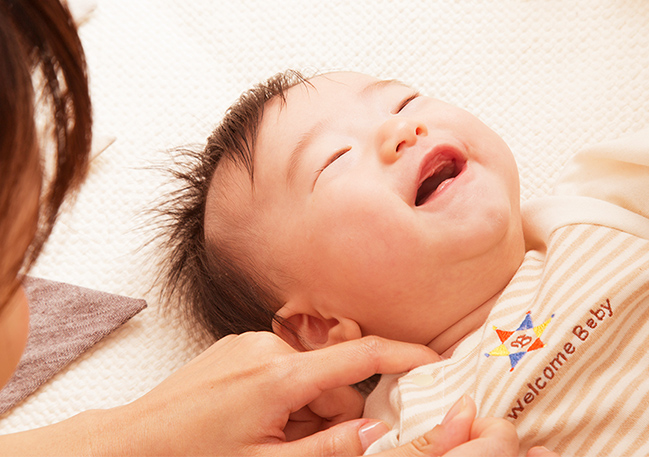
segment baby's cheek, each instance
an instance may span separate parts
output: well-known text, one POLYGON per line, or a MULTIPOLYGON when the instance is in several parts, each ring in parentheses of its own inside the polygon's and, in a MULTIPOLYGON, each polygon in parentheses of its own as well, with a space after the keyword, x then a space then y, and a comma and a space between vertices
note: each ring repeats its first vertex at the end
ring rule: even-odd
POLYGON ((321 252, 335 274, 367 286, 374 283, 383 282, 388 278, 395 279, 395 273, 392 269, 400 271, 409 268, 401 262, 410 248, 401 244, 405 239, 406 228, 402 227, 394 217, 384 212, 370 211, 368 207, 358 206, 347 206, 339 208, 320 221, 322 229, 321 252))

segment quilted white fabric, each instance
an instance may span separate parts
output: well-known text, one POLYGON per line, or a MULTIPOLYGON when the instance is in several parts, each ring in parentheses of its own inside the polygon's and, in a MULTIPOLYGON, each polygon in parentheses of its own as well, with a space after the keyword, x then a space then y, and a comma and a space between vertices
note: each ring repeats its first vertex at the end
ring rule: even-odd
POLYGON ((412 83, 423 92, 471 110, 506 139, 520 165, 523 199, 546 193, 568 155, 587 144, 613 138, 648 125, 648 1, 642 0, 324 0, 98 0, 95 8, 85 6, 81 34, 87 53, 95 111, 96 149, 106 148, 93 160, 90 175, 74 206, 64 213, 32 275, 123 295, 146 298, 150 307, 99 344, 9 412, 0 417, 0 434, 24 430, 67 418, 83 410, 121 405, 145 393, 199 352, 202 346, 173 320, 162 316, 155 292, 150 291, 154 270, 146 250, 139 250, 148 236, 142 227, 143 211, 163 191, 163 177, 150 166, 165 162, 172 147, 203 142, 228 105, 248 86, 289 67, 308 71, 353 70, 412 83))

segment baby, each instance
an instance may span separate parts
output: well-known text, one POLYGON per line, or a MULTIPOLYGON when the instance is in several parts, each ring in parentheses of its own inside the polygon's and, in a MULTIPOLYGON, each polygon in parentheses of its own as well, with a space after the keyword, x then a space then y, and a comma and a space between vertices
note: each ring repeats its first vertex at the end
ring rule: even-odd
POLYGON ((648 455, 648 201, 647 133, 581 153, 570 163, 555 195, 520 206, 518 171, 512 153, 501 137, 468 112, 419 93, 403 83, 350 72, 330 73, 308 79, 288 71, 243 94, 181 177, 187 183, 171 202, 173 222, 168 233, 171 263, 167 266, 168 294, 180 293, 191 317, 213 337, 253 330, 273 330, 298 350, 310 350, 371 334, 426 345, 448 359, 398 377, 384 377, 367 401, 366 414, 390 423, 394 429, 366 452, 373 453, 414 439, 438 424, 451 405, 465 392, 476 400, 479 416, 500 416, 515 422, 523 451, 540 442, 562 455, 648 455))

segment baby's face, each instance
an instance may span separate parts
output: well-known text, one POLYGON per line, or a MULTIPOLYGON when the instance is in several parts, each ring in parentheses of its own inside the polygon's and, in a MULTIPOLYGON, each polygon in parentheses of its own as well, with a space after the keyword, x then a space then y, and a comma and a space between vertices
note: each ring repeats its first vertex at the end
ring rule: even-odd
MULTIPOLYGON (((286 105, 276 98, 267 104, 259 131, 254 160, 254 187, 249 186, 247 172, 228 171, 229 192, 238 203, 225 218, 249 217, 265 242, 250 251, 264 263, 286 302, 298 312, 311 308, 325 320, 354 320, 364 335, 373 334, 395 339, 425 344, 496 294, 507 284, 522 259, 523 247, 519 206, 519 178, 514 158, 502 139, 470 113, 429 97, 422 96, 408 86, 355 73, 333 73, 310 79, 311 86, 297 85, 288 91, 286 105)), ((209 200, 206 224, 210 235, 212 204, 209 200)))

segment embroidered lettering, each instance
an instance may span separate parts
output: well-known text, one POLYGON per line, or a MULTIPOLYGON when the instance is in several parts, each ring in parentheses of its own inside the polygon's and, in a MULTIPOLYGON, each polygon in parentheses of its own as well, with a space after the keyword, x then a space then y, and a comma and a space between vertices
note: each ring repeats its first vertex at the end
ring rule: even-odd
POLYGON ((544 376, 549 380, 550 380, 555 376, 555 372, 553 370, 550 366, 546 366, 543 371, 544 376))
POLYGON ((556 372, 560 366, 561 367, 563 363, 561 359, 565 361, 566 363, 567 359, 564 355, 564 354, 560 352, 557 355, 552 361, 551 359, 550 365, 556 372), (556 366, 556 362, 558 366, 557 368, 556 366))
MULTIPOLYGON (((516 404, 512 407, 510 413, 507 413, 507 417, 517 420, 523 413, 527 406, 540 396, 549 383, 562 368, 568 360, 567 355, 571 355, 575 352, 576 347, 571 341, 567 341, 562 348, 564 350, 557 353, 542 370, 541 376, 536 377, 533 383, 527 383, 528 390, 520 398, 516 400, 516 404)), ((586 341, 591 335, 587 328, 592 330, 597 328, 599 323, 609 317, 613 316, 613 309, 609 300, 608 298, 606 301, 595 308, 590 309, 590 315, 583 324, 578 324, 573 327, 572 334, 578 338, 580 342, 586 341)), ((520 336, 518 340, 513 341, 511 345, 515 347, 515 343, 519 343, 520 336)))
POLYGON ((524 411, 524 407, 519 399, 518 401, 517 399, 517 406, 515 406, 511 409, 511 413, 507 415, 514 419, 518 419, 518 414, 524 411))
POLYGON ((573 328, 573 332, 580 340, 585 341, 589 335, 588 331, 584 330, 581 326, 578 325, 573 328))
POLYGON ((533 339, 530 337, 526 335, 519 335, 511 344, 511 346, 514 347, 522 348, 529 344, 533 339))
POLYGON ((609 312, 608 316, 611 317, 613 314, 612 308, 610 303, 609 299, 606 299, 606 302, 602 304, 601 303, 601 307, 609 312))
POLYGON ((599 321, 602 321, 605 317, 605 311, 601 308, 599 308, 595 311, 591 309, 590 308, 590 313, 596 317, 599 321))

